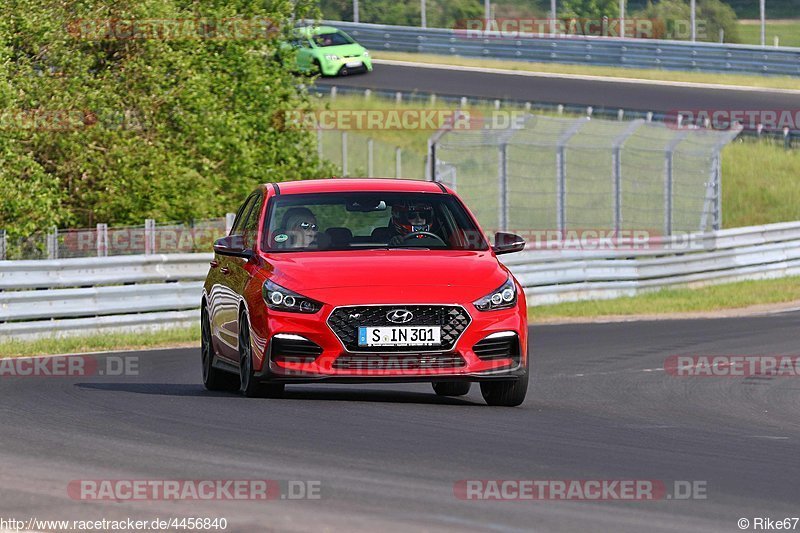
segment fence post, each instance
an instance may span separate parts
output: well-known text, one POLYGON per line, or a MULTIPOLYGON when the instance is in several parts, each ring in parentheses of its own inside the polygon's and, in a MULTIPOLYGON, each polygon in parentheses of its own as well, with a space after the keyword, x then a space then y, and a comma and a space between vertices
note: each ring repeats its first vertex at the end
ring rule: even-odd
POLYGON ((374 158, 373 160, 374 152, 374 142, 372 138, 367 138, 367 159, 368 157, 367 166, 367 177, 373 177, 374 173, 374 158))
POLYGON ((51 232, 48 231, 46 234, 46 243, 47 255, 47 259, 54 259, 54 252, 53 247, 52 236, 51 232))
POLYGON ((225 233, 226 235, 230 235, 231 230, 235 221, 236 214, 234 213, 226 213, 225 218, 225 233))
POLYGON ((155 219, 146 219, 144 224, 145 244, 145 255, 150 255, 155 254, 155 219))
POLYGON ((436 181, 435 170, 435 144, 431 137, 427 141, 426 167, 425 176, 426 181, 436 181))
POLYGON ((0 232, 0 260, 6 260, 7 256, 7 232, 3 228, 0 232))
POLYGON ((671 235, 673 230, 673 150, 669 147, 665 152, 665 171, 664 194, 664 235, 667 236, 671 235))
POLYGON ((557 199, 557 211, 556 215, 557 219, 557 228, 561 233, 566 229, 566 155, 565 151, 566 145, 570 138, 576 134, 584 124, 590 120, 587 116, 575 121, 561 136, 558 141, 556 148, 556 169, 557 185, 556 189, 557 199))
POLYGON ((402 177, 402 163, 401 148, 396 146, 395 155, 395 177, 399 178, 402 177))
POLYGON ((667 145, 665 149, 665 171, 664 194, 664 236, 672 235, 673 231, 674 193, 673 170, 673 159, 674 151, 677 146, 689 133, 685 130, 678 133, 667 145))
POLYGON ((108 239, 107 224, 103 223, 98 223, 96 227, 96 234, 97 256, 100 257, 106 257, 108 254, 108 239))
POLYGON ((636 131, 645 121, 641 119, 632 121, 614 140, 612 147, 612 162, 614 201, 614 223, 615 231, 618 235, 621 229, 622 217, 622 176, 621 153, 622 147, 626 139, 636 131))
POLYGON ((721 151, 717 150, 714 157, 713 171, 714 173, 712 177, 714 184, 714 190, 715 198, 713 222, 712 226, 715 231, 719 231, 722 226, 722 206, 721 173, 721 151))
POLYGON ((347 132, 342 130, 341 135, 341 146, 342 168, 342 176, 348 176, 348 159, 347 132))
POLYGON ((59 259, 58 240, 58 230, 56 227, 52 227, 52 232, 47 232, 47 249, 48 259, 59 259))
POLYGON ((498 208, 498 225, 500 230, 505 231, 508 227, 508 216, 509 212, 508 199, 507 147, 507 143, 501 143, 498 149, 498 184, 499 188, 498 193, 499 197, 498 208))

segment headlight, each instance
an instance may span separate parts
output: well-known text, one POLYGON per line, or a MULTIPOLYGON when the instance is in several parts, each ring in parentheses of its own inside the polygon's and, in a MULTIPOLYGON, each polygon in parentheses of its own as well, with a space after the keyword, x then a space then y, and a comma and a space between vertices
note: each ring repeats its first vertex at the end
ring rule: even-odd
POLYGON ((364 49, 363 56, 368 57, 369 57, 370 54, 369 53, 366 49, 365 51, 364 49))
POLYGON ((290 312, 311 313, 315 313, 323 307, 321 303, 280 286, 268 279, 262 286, 262 294, 265 302, 270 309, 290 312))
POLYGON ((517 301, 517 291, 513 279, 509 276, 506 282, 500 287, 486 296, 481 298, 473 303, 478 310, 483 311, 489 311, 513 308, 517 301))
POLYGON ((340 59, 339 56, 335 55, 325 55, 325 58, 330 61, 337 61, 340 59))

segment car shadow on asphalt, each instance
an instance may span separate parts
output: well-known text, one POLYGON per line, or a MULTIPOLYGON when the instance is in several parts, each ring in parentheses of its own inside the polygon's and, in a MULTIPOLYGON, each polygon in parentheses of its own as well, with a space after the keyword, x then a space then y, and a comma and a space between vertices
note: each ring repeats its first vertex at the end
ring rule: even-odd
MULTIPOLYGON (((287 387, 282 398, 252 399, 248 401, 270 401, 274 402, 298 400, 399 403, 431 404, 436 405, 485 406, 484 402, 476 401, 461 397, 450 397, 438 396, 432 393, 392 389, 381 390, 371 389, 356 389, 324 388, 296 385, 287 387)), ((240 394, 232 392, 207 391, 199 384, 150 383, 100 382, 76 383, 75 388, 88 390, 122 392, 151 395, 189 397, 209 397, 239 399, 244 399, 240 394)))

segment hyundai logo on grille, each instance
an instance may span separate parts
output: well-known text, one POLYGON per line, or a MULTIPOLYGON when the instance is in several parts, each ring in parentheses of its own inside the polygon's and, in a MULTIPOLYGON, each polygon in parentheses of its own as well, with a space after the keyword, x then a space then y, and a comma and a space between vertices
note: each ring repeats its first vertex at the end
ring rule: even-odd
POLYGON ((390 311, 386 316, 389 322, 401 324, 409 322, 413 319, 413 312, 403 309, 390 311))

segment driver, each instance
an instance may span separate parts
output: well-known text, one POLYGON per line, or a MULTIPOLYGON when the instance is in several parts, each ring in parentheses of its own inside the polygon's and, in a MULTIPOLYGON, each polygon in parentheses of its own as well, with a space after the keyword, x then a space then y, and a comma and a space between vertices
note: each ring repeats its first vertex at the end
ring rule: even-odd
MULTIPOLYGON (((403 243, 406 236, 413 233, 422 232, 431 232, 433 217, 433 209, 430 204, 422 203, 403 203, 393 205, 392 210, 391 226, 395 234, 389 241, 389 246, 395 246, 403 243)), ((420 234, 416 238, 425 238, 425 235, 420 234)))

